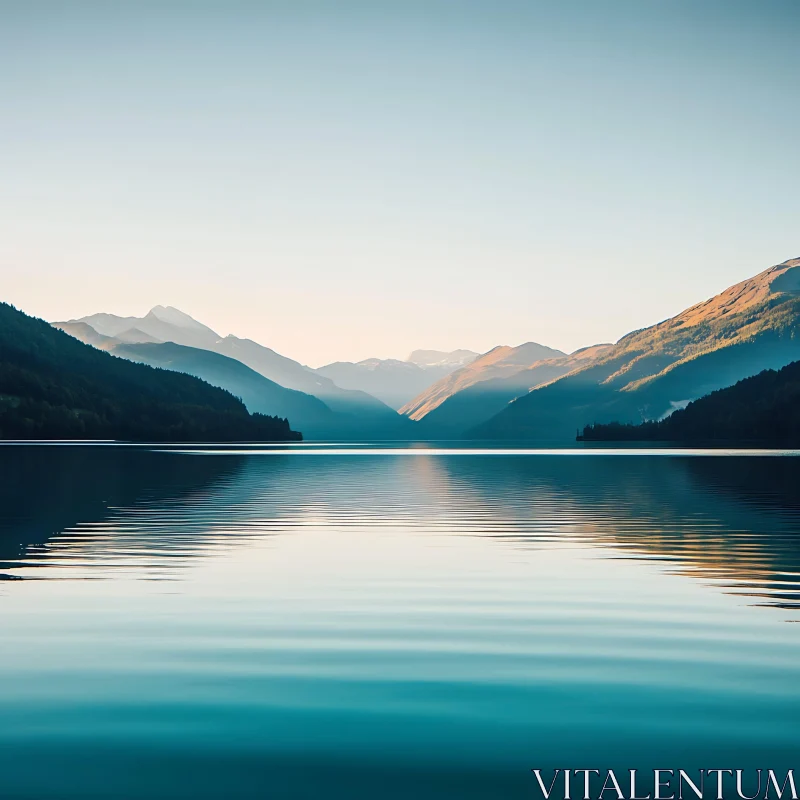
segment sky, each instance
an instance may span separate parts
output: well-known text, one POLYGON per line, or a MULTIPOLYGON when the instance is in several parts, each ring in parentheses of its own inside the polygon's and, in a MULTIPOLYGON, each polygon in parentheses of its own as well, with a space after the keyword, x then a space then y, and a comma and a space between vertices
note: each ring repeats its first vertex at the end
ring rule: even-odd
POLYGON ((800 2, 620 1, 414 0, 243 2, 52 2, 0 0, 0 299, 52 322, 98 312, 140 316, 155 304, 174 305, 220 332, 254 339, 310 366, 369 357, 405 358, 415 348, 487 350, 496 345, 537 341, 569 352, 650 325, 800 252, 800 62, 800 2))

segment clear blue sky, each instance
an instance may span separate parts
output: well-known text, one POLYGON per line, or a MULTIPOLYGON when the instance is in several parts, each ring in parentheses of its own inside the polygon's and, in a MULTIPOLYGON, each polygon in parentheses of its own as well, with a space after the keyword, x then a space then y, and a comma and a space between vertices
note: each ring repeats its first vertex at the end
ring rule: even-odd
POLYGON ((534 340, 569 351, 655 322, 777 262, 800 255, 800 2, 663 2, 406 0, 361 2, 9 2, 0 2, 0 298, 47 319, 63 319, 100 311, 139 315, 156 303, 175 305, 222 332, 250 337, 311 365, 375 356, 402 357, 417 347, 485 349, 534 340))

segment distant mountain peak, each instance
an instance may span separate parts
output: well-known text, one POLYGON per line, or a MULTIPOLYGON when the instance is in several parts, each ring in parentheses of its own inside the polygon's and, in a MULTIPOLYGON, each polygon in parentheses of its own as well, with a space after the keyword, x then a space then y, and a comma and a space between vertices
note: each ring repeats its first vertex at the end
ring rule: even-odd
POLYGON ((479 353, 464 349, 449 351, 427 350, 419 349, 413 351, 405 361, 412 363, 424 368, 428 367, 453 365, 460 366, 464 366, 473 360, 478 357, 479 353))
POLYGON ((339 386, 346 389, 363 391, 379 399, 396 410, 400 408, 430 385, 474 359, 476 354, 466 350, 449 352, 424 350, 416 350, 405 360, 371 358, 356 362, 336 362, 320 367, 316 372, 335 382, 339 386))
POLYGON ((97 333, 129 343, 158 342, 170 341, 188 346, 203 347, 210 346, 219 339, 218 334, 182 311, 173 307, 156 305, 143 317, 125 317, 104 313, 95 314, 70 322, 83 322, 92 327, 97 333))
POLYGON ((208 330, 208 327, 199 322, 189 315, 174 307, 168 306, 156 305, 148 311, 148 316, 152 316, 166 323, 184 328, 190 328, 208 330))

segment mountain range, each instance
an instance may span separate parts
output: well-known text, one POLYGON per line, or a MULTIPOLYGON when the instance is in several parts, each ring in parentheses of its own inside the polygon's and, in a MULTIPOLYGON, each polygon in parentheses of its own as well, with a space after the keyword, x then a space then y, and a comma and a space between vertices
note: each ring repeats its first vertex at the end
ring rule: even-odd
POLYGON ((509 402, 538 385, 568 372, 583 359, 598 351, 598 348, 587 348, 569 356, 560 351, 531 341, 517 347, 499 346, 438 381, 399 410, 418 423, 418 434, 435 438, 460 438, 468 429, 501 411, 509 402))
POLYGON ((272 415, 290 419, 293 426, 309 438, 321 438, 327 436, 339 423, 337 416, 324 402, 312 395, 283 387, 235 359, 210 351, 169 342, 164 343, 118 344, 111 348, 112 354, 131 361, 195 376, 214 386, 222 387, 243 401, 249 411, 272 415))
POLYGON ((329 378, 342 388, 362 390, 381 400, 392 408, 398 410, 434 383, 478 358, 479 354, 469 350, 459 350, 448 352, 429 350, 415 350, 405 361, 373 358, 357 362, 335 362, 319 368, 316 372, 329 378))
POLYGON ((124 317, 103 313, 52 324, 84 342, 111 352, 120 357, 197 376, 242 398, 251 411, 266 411, 281 416, 286 413, 294 426, 312 438, 405 438, 413 426, 394 410, 364 391, 341 388, 326 376, 251 340, 230 335, 224 337, 174 307, 156 306, 143 317, 124 317))
POLYGON ((473 438, 566 441, 587 424, 612 422, 631 423, 660 419, 698 398, 767 369, 779 369, 800 358, 800 259, 793 259, 770 268, 658 324, 627 335, 566 374, 516 398, 498 413, 465 433, 473 438))
POLYGON ((568 354, 532 341, 515 347, 499 346, 481 355, 468 351, 415 351, 405 361, 385 359, 333 363, 314 370, 251 340, 219 334, 176 308, 156 306, 142 318, 98 314, 55 324, 88 344, 130 360, 195 375, 242 398, 250 410, 285 417, 311 438, 438 439, 462 438, 535 440, 558 443, 572 441, 577 430, 594 423, 632 423, 662 419, 696 399, 767 369, 778 369, 800 358, 800 259, 793 259, 768 269, 660 323, 628 334, 615 343, 596 344, 568 354))

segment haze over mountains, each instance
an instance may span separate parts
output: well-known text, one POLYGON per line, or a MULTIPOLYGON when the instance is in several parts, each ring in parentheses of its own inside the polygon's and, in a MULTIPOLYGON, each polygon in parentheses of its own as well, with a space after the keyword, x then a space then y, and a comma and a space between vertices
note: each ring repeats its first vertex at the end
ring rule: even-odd
POLYGON ((341 388, 325 376, 251 340, 230 336, 223 337, 185 313, 172 307, 156 306, 143 317, 122 317, 101 312, 73 321, 52 323, 88 344, 108 350, 121 357, 197 376, 214 385, 225 388, 243 399, 251 411, 262 411, 268 407, 277 416, 289 411, 293 425, 313 438, 352 437, 402 438, 411 426, 391 408, 365 392, 341 388))
POLYGON ((122 317, 105 313, 98 313, 70 322, 81 322, 91 327, 97 333, 129 343, 158 342, 171 341, 175 343, 195 347, 208 348, 221 338, 211 329, 175 308, 157 305, 150 310, 147 315, 141 318, 133 317, 122 317))
POLYGON ((357 362, 335 362, 319 368, 316 372, 329 378, 342 388, 362 390, 376 397, 394 409, 398 410, 433 383, 474 360, 480 354, 467 350, 447 352, 431 350, 415 350, 405 361, 373 358, 357 362))
POLYGON ((143 318, 97 314, 55 325, 87 343, 128 359, 195 375, 242 398, 250 410, 286 417, 310 438, 445 439, 469 437, 572 442, 576 430, 592 423, 633 423, 660 419, 698 398, 769 368, 778 369, 800 358, 800 258, 768 269, 658 324, 629 334, 614 344, 596 344, 568 354, 532 341, 515 347, 499 346, 480 356, 466 349, 450 352, 414 351, 406 361, 383 359, 333 363, 314 371, 254 341, 219 334, 175 308, 156 306, 143 318))
POLYGON ((257 412, 291 419, 294 426, 310 438, 319 438, 328 435, 340 425, 337 415, 321 400, 311 395, 283 387, 240 362, 212 351, 167 342, 163 343, 119 344, 109 350, 115 355, 129 360, 195 376, 214 386, 222 387, 243 401, 250 412, 257 412))

